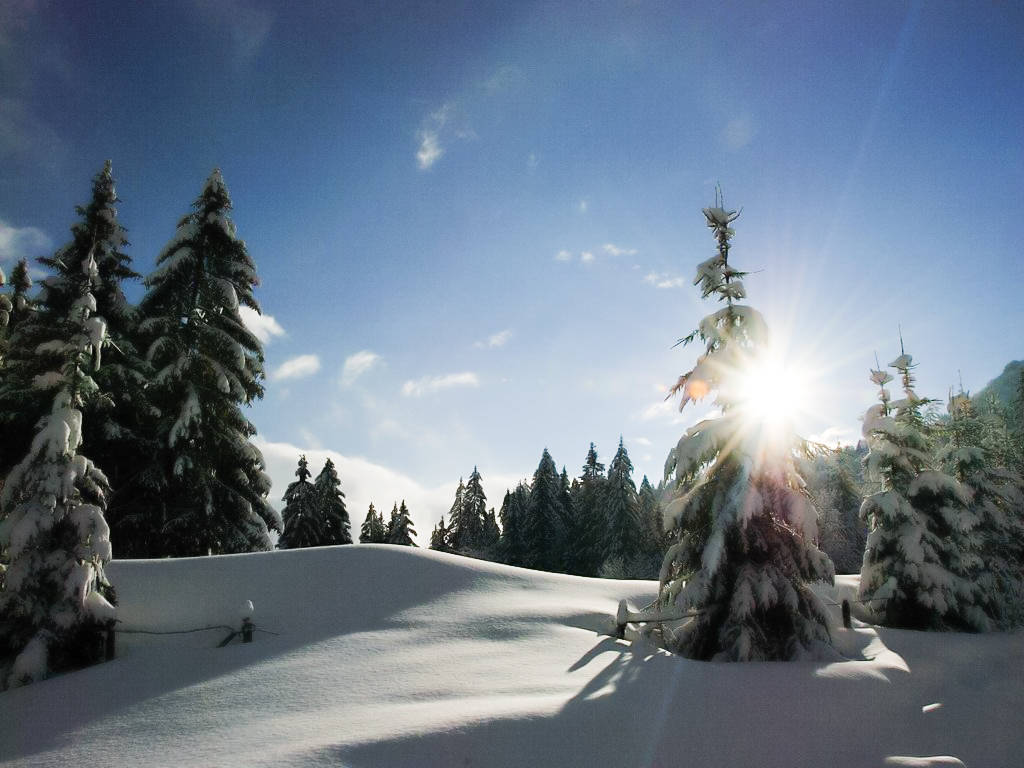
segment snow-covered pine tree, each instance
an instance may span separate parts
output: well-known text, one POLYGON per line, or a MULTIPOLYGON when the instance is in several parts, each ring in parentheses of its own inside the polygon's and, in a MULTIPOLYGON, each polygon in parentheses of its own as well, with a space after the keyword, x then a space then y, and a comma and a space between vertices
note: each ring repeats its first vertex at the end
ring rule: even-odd
POLYGON ((453 552, 458 552, 462 550, 464 536, 463 531, 467 526, 464 518, 466 513, 465 496, 465 484, 461 476, 456 490, 452 506, 450 508, 448 517, 449 521, 447 540, 453 552))
POLYGON ((445 524, 445 522, 443 514, 438 524, 432 531, 429 548, 437 551, 448 552, 452 551, 449 540, 449 529, 445 524))
POLYGON ((351 523, 344 500, 344 494, 341 490, 340 480, 333 462, 329 457, 314 483, 316 509, 321 520, 324 533, 322 543, 326 545, 339 545, 352 544, 351 523))
POLYGON ((562 484, 555 464, 546 447, 532 480, 522 528, 523 551, 521 565, 532 569, 560 572, 564 569, 565 555, 564 519, 565 513, 562 507, 562 484))
POLYGON ((944 468, 971 492, 970 510, 976 523, 966 538, 971 549, 978 556, 977 569, 971 576, 981 588, 981 606, 997 626, 1009 629, 1024 622, 1024 497, 1021 486, 1021 478, 1012 471, 998 465, 993 456, 984 448, 986 425, 968 394, 962 392, 950 397, 947 406, 950 418, 946 426, 949 441, 939 454, 944 468))
POLYGON ((453 532, 453 545, 457 551, 479 556, 482 543, 482 533, 486 515, 486 496, 482 487, 482 478, 476 466, 475 466, 465 487, 459 523, 453 532))
POLYGON ((901 355, 889 365, 900 373, 905 397, 893 402, 885 386, 893 377, 883 370, 872 370, 871 380, 880 387, 879 404, 871 407, 864 418, 863 432, 871 449, 865 460, 867 477, 882 483, 882 490, 865 498, 860 513, 869 530, 861 571, 859 595, 870 618, 885 625, 917 629, 985 629, 989 622, 981 606, 984 597, 970 576, 979 567, 977 556, 970 551, 969 536, 977 521, 967 508, 971 493, 952 477, 932 467, 934 452, 926 433, 922 409, 928 401, 918 397, 913 388, 912 358, 901 349, 901 355))
POLYGON ((298 479, 288 486, 283 497, 285 506, 281 513, 283 521, 283 530, 278 542, 278 548, 285 549, 319 546, 324 543, 323 519, 319 513, 314 485, 308 481, 311 476, 305 454, 299 458, 295 475, 298 479))
POLYGON ((633 467, 621 437, 618 448, 609 468, 604 497, 604 506, 608 524, 607 535, 603 547, 604 561, 602 566, 609 566, 608 575, 623 578, 639 578, 639 574, 635 571, 642 549, 644 534, 640 513, 640 502, 631 476, 633 467))
POLYGON ((8 279, 0 269, 0 288, 7 282, 11 287, 9 294, 0 294, 0 389, 2 389, 4 362, 11 339, 18 327, 33 311, 34 305, 28 295, 32 285, 26 260, 22 259, 17 262, 8 279))
POLYGON ((48 410, 54 392, 32 387, 33 380, 57 362, 54 354, 39 354, 35 351, 50 335, 53 324, 66 316, 71 306, 76 301, 79 266, 90 252, 97 265, 98 277, 92 292, 96 302, 96 315, 105 318, 109 340, 104 350, 104 364, 95 372, 98 394, 85 403, 83 440, 93 458, 104 469, 116 492, 111 498, 108 517, 122 553, 131 549, 132 539, 122 535, 118 525, 121 515, 122 486, 125 478, 137 474, 144 458, 152 453, 152 444, 144 438, 144 422, 151 412, 144 393, 149 371, 137 350, 137 314, 125 299, 121 282, 139 278, 123 248, 128 244, 117 217, 115 184, 109 160, 93 180, 89 204, 75 208, 80 218, 71 228, 72 239, 53 255, 38 260, 53 273, 43 280, 36 312, 29 312, 24 293, 31 284, 25 264, 16 271, 15 298, 20 310, 11 344, 17 364, 11 366, 0 393, 0 423, 13 438, 0 451, 0 470, 27 450, 33 424, 48 410))
POLYGON ((417 546, 413 539, 417 534, 413 526, 409 511, 403 498, 399 507, 397 504, 393 509, 387 531, 387 543, 405 546, 417 546))
POLYGON ((199 555, 269 549, 269 529, 281 531, 281 519, 266 500, 270 485, 261 452, 249 441, 256 431, 240 410, 262 396, 263 356, 261 344, 240 319, 239 304, 260 311, 252 290, 258 282, 256 269, 229 215, 232 204, 219 169, 213 171, 193 205, 194 210, 180 221, 176 234, 158 257, 155 271, 145 280, 148 290, 140 305, 143 331, 152 339, 147 355, 157 373, 151 388, 162 415, 157 428, 158 447, 153 471, 146 476, 148 501, 152 506, 152 525, 161 555, 199 555))
POLYGON ((696 281, 704 298, 713 296, 725 305, 702 320, 698 328, 681 342, 688 343, 699 337, 706 347, 692 370, 681 376, 670 394, 682 393, 680 409, 714 392, 721 415, 703 420, 685 433, 666 461, 666 482, 672 481, 673 496, 665 511, 666 522, 680 527, 680 539, 667 551, 661 572, 660 602, 664 608, 672 607, 697 614, 667 639, 667 644, 687 656, 700 659, 739 660, 777 660, 831 653, 826 611, 808 585, 813 581, 832 581, 832 564, 816 547, 816 516, 793 460, 793 449, 799 442, 791 435, 766 442, 755 417, 744 409, 742 376, 767 345, 767 325, 754 308, 735 303, 746 296, 740 272, 728 262, 733 222, 739 214, 717 204, 702 211, 718 245, 716 254, 698 266, 696 281))
POLYGON ((638 494, 640 509, 640 518, 642 534, 641 559, 643 567, 637 578, 653 579, 657 578, 662 560, 669 543, 662 527, 662 516, 658 493, 644 474, 638 494))
POLYGON ((478 550, 481 557, 491 560, 496 560, 498 556, 501 531, 497 521, 497 516, 493 506, 485 515, 481 532, 480 545, 478 550))
POLYGON ((359 542, 367 544, 386 543, 387 535, 386 527, 382 515, 375 510, 374 505, 370 502, 368 512, 361 526, 359 542))
POLYGON ((82 406, 99 391, 91 373, 99 363, 107 332, 104 320, 95 314, 96 300, 92 290, 100 284, 98 266, 90 250, 64 286, 76 296, 50 330, 51 340, 44 342, 39 353, 58 365, 35 381, 41 391, 54 392, 50 413, 41 419, 26 456, 8 474, 0 500, 0 551, 5 552, 9 563, 0 593, 0 635, 5 646, 0 654, 6 685, 18 685, 37 680, 53 672, 97 661, 98 632, 114 619, 113 592, 104 575, 104 566, 111 558, 109 530, 103 514, 109 487, 104 474, 78 450, 82 440, 82 406))

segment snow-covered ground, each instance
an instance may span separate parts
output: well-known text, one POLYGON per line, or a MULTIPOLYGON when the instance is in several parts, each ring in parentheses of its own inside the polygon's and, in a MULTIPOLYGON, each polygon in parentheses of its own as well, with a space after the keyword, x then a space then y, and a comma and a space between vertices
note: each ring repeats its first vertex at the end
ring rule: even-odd
MULTIPOLYGON (((980 768, 1024 766, 1024 635, 927 634, 865 627, 833 630, 837 645, 850 660, 836 663, 712 664, 677 658, 640 641, 618 641, 609 636, 618 599, 640 607, 654 598, 654 583, 607 581, 541 573, 410 548, 361 545, 210 558, 113 562, 107 571, 118 590, 124 629, 177 630, 220 624, 238 625, 241 606, 251 599, 258 629, 254 643, 216 648, 224 629, 173 635, 120 634, 116 661, 0 694, 0 764, 16 766, 604 766, 758 766, 762 768, 960 765, 980 768)), ((840 577, 832 599, 855 589, 854 577, 840 577)))

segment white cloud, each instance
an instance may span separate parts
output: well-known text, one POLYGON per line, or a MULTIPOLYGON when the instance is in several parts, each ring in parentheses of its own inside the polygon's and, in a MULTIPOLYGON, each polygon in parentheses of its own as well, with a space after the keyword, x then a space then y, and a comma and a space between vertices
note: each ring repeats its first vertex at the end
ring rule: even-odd
POLYGON ((562 249, 555 256, 555 260, 560 261, 566 262, 572 260, 572 254, 570 251, 562 249))
POLYGON ((851 427, 835 426, 827 428, 818 434, 812 435, 807 438, 809 441, 823 444, 830 447, 837 444, 846 445, 856 445, 862 436, 860 430, 851 427))
POLYGON ((424 130, 420 134, 420 146, 416 155, 418 164, 421 170, 429 170, 437 160, 444 154, 444 150, 440 146, 438 136, 436 132, 424 130))
POLYGON ((286 361, 273 371, 270 378, 274 380, 294 379, 307 377, 314 374, 320 370, 321 365, 319 357, 313 354, 308 354, 295 357, 286 361))
POLYGON ((581 252, 581 261, 584 263, 592 263, 595 257, 593 253, 588 251, 583 251, 585 252, 581 252))
MULTIPOLYGON (((358 542, 358 532, 370 502, 387 517, 393 503, 405 500, 417 531, 416 541, 421 546, 428 546, 431 530, 443 514, 447 516, 458 481, 455 477, 434 487, 426 486, 399 472, 361 457, 347 456, 312 445, 302 447, 286 442, 269 442, 257 436, 253 441, 263 454, 272 484, 271 499, 276 503, 293 478, 299 455, 305 455, 314 474, 318 473, 328 457, 336 464, 355 538, 358 542)), ((513 488, 521 478, 512 475, 490 474, 484 472, 483 485, 489 506, 500 507, 505 490, 513 488)))
POLYGON ((589 207, 588 200, 583 199, 578 202, 577 206, 577 210, 582 214, 587 213, 589 207))
POLYGON ((13 227, 0 219, 0 263, 14 262, 23 258, 30 259, 47 254, 53 247, 52 240, 40 229, 33 227, 13 227))
POLYGON ((259 314, 248 306, 240 306, 239 311, 242 321, 252 334, 264 344, 268 344, 275 337, 283 337, 287 335, 285 331, 271 314, 259 314))
POLYGON ((381 359, 379 355, 369 350, 363 350, 347 357, 343 365, 341 380, 343 385, 348 386, 355 382, 355 380, 372 369, 381 359))
POLYGON ((490 336, 485 340, 475 342, 474 346, 478 348, 498 348, 504 346, 511 338, 514 332, 510 329, 505 329, 490 336))
POLYGON ((722 132, 721 137, 723 142, 728 149, 735 150, 740 149, 749 144, 756 132, 750 118, 746 116, 742 116, 731 120, 727 123, 722 132))
POLYGON ((638 445, 648 447, 652 445, 651 441, 645 437, 634 437, 629 440, 638 445))
POLYGON ((479 387, 479 379, 476 373, 470 372, 463 372, 437 376, 428 376, 415 380, 407 380, 402 387, 402 394, 406 396, 418 397, 446 389, 457 387, 479 387))
POLYGON ((538 167, 539 163, 539 159, 536 153, 532 152, 528 154, 527 161, 527 168, 532 172, 538 167))
POLYGON ((639 252, 635 249, 631 248, 623 248, 611 243, 607 243, 603 245, 603 250, 611 256, 618 256, 622 255, 633 256, 639 252))
POLYGON ((674 277, 667 274, 651 272, 644 277, 644 282, 662 289, 668 289, 682 287, 686 286, 686 279, 676 276, 674 277))

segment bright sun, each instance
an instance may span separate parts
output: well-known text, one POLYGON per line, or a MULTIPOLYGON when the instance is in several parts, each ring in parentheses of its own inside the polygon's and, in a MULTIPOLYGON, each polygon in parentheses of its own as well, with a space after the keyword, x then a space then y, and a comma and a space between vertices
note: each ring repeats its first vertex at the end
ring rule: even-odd
POLYGON ((806 411, 807 395, 803 383, 807 378, 797 367, 783 359, 779 354, 768 352, 749 361, 740 374, 737 404, 749 426, 760 431, 765 441, 777 445, 787 441, 801 413, 806 411))

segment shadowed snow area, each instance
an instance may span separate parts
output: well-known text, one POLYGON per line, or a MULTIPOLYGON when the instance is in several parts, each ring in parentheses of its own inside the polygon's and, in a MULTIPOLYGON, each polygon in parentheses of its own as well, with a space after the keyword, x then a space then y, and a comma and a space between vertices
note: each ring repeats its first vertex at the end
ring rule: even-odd
MULTIPOLYGON (((224 624, 238 627, 244 601, 252 600, 258 630, 253 643, 216 648, 226 629, 174 635, 119 634, 116 661, 0 694, 0 763, 13 766, 109 765, 382 766, 779 766, 1019 766, 1024 743, 1020 725, 1024 692, 1024 635, 903 632, 862 626, 833 629, 837 647, 850 661, 752 664, 705 664, 672 656, 640 640, 618 641, 609 636, 618 600, 639 608, 654 599, 656 583, 599 580, 536 572, 427 551, 376 544, 192 559, 113 562, 107 570, 120 595, 119 615, 124 629, 177 630, 224 624)), ((845 577, 822 595, 834 600, 857 589, 855 578, 845 577)))

